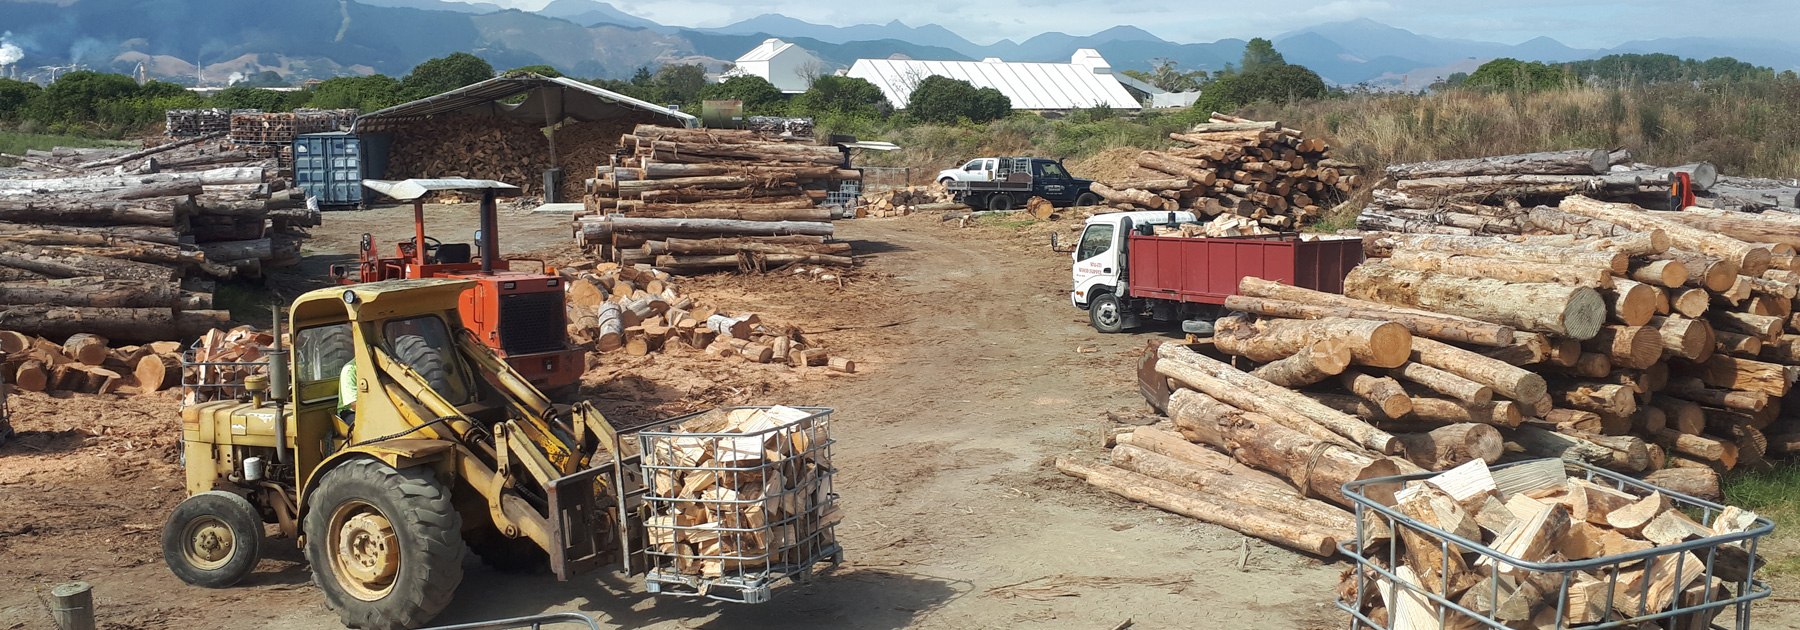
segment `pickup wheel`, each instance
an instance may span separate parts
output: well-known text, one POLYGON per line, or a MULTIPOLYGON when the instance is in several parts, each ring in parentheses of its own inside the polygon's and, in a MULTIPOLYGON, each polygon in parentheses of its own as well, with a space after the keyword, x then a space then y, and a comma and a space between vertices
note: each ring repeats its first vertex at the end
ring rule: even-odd
POLYGON ((1076 199, 1075 206, 1093 206, 1100 205, 1102 201, 1100 196, 1091 192, 1084 192, 1076 199))
POLYGON ((999 211, 1011 210, 1013 206, 1013 201, 1010 195, 1001 193, 990 195, 987 201, 988 210, 999 211))
POLYGON ((1124 331, 1126 318, 1120 300, 1112 293, 1103 293, 1092 300, 1089 307, 1090 324, 1100 333, 1118 333, 1124 331))

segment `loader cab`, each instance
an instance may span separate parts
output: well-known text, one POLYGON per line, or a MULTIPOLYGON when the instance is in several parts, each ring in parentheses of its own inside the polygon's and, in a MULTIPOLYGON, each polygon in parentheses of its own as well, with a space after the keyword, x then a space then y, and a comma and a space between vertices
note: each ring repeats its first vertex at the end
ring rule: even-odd
POLYGON ((1193 222, 1197 219, 1192 212, 1137 211, 1101 214, 1088 219, 1071 255, 1073 260, 1071 302, 1075 306, 1086 310, 1100 294, 1125 295, 1128 238, 1132 233, 1150 229, 1156 226, 1193 222))

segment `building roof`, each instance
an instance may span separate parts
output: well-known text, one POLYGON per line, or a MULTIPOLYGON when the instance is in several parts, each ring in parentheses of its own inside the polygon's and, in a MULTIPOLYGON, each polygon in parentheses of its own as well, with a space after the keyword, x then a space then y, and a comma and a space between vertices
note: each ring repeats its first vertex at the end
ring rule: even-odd
POLYGON ((391 123, 415 120, 442 114, 485 114, 501 116, 543 125, 569 118, 584 122, 612 119, 636 113, 646 113, 666 118, 665 124, 681 127, 698 127, 699 120, 691 115, 563 77, 547 77, 531 73, 519 73, 500 76, 436 95, 366 114, 357 118, 353 131, 378 130, 391 123), (500 101, 522 94, 528 95, 523 103, 507 104, 500 101))
POLYGON ((997 89, 1011 99, 1013 109, 1050 110, 1076 109, 1104 105, 1120 109, 1137 109, 1141 106, 1123 87, 1105 60, 1094 49, 1080 49, 1073 55, 1070 63, 1005 62, 994 57, 980 61, 939 61, 900 59, 859 59, 845 75, 872 81, 896 106, 908 102, 913 88, 925 78, 934 75, 967 81, 978 88, 989 87, 997 89))
POLYGON ((765 40, 760 44, 735 60, 737 63, 767 61, 772 59, 791 48, 795 48, 795 44, 784 42, 776 37, 765 40))

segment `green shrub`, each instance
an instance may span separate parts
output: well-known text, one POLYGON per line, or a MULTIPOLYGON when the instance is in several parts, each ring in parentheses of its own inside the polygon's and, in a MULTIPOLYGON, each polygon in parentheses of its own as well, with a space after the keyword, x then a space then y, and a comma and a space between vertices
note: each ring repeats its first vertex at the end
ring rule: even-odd
POLYGON ((884 117, 891 112, 892 107, 879 87, 864 79, 830 75, 819 77, 806 92, 796 96, 790 106, 791 112, 798 115, 819 117, 832 114, 877 119, 884 117))
POLYGON ((699 101, 718 100, 737 100, 743 102, 743 114, 748 115, 779 115, 786 107, 785 95, 768 81, 759 76, 745 75, 731 77, 719 83, 706 85, 698 91, 697 97, 699 101))
POLYGON ((930 123, 951 124, 963 121, 981 123, 1003 118, 1012 112, 1010 99, 996 89, 990 88, 976 89, 970 82, 934 75, 920 82, 910 95, 907 111, 908 115, 917 120, 930 123))

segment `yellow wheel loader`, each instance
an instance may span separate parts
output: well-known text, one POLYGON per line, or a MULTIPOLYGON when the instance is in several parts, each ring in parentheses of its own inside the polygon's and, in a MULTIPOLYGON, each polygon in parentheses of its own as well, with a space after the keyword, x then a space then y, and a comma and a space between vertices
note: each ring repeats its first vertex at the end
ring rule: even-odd
POLYGON ((254 568, 264 523, 277 523, 283 537, 298 539, 329 607, 350 627, 378 630, 420 627, 445 607, 461 580, 466 549, 501 567, 547 563, 560 580, 617 562, 629 573, 645 572, 639 446, 621 440, 607 420, 586 404, 555 406, 462 325, 457 300, 475 281, 407 278, 312 291, 299 297, 288 310, 289 348, 284 348, 279 316, 266 373, 242 380, 243 396, 193 404, 182 408, 182 451, 189 497, 172 512, 163 533, 164 560, 181 579, 193 585, 225 588, 254 568))

